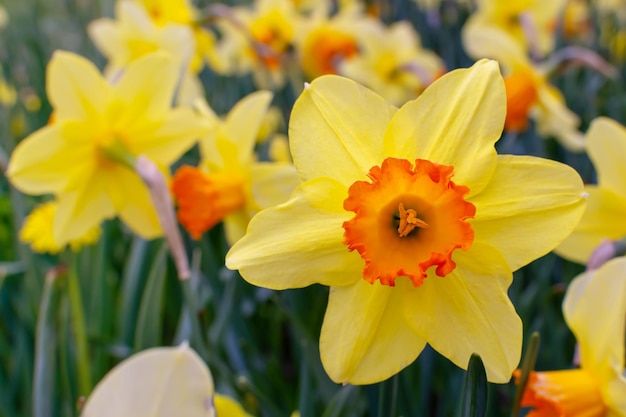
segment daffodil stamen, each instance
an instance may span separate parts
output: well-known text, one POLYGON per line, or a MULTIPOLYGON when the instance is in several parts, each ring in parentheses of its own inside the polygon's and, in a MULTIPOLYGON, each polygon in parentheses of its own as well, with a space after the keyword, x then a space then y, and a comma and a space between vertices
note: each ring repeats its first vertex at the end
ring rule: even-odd
POLYGON ((357 250, 365 262, 362 278, 371 283, 380 280, 381 284, 394 286, 396 277, 409 277, 416 287, 421 285, 430 266, 436 266, 435 274, 443 277, 453 271, 456 265, 452 258, 452 252, 458 248, 469 250, 475 237, 472 227, 466 220, 475 215, 475 206, 464 199, 470 188, 452 183, 453 167, 434 163, 427 160, 417 159, 414 165, 406 159, 386 158, 381 165, 371 168, 368 175, 372 182, 357 181, 349 189, 347 198, 344 202, 344 209, 356 213, 355 217, 344 223, 344 242, 350 250, 357 250))
POLYGON ((426 222, 418 218, 416 210, 412 209, 405 209, 404 204, 400 202, 399 207, 399 220, 398 233, 400 237, 406 237, 417 228, 428 228, 429 226, 426 222))

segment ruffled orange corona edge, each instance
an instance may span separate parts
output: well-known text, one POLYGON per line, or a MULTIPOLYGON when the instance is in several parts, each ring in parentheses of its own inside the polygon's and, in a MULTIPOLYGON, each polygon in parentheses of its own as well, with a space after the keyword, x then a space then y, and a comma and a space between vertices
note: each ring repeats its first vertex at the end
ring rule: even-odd
POLYGON ((417 159, 414 166, 406 159, 386 158, 380 167, 375 166, 367 173, 372 182, 357 181, 349 188, 348 197, 344 202, 344 209, 357 213, 352 219, 344 223, 344 242, 350 250, 357 250, 365 262, 363 278, 372 284, 379 279, 381 284, 394 286, 396 277, 408 276, 416 287, 421 285, 430 266, 436 266, 436 274, 442 277, 453 271, 456 265, 452 259, 452 252, 458 248, 468 250, 473 243, 474 233, 470 223, 465 220, 475 216, 475 206, 464 199, 470 188, 452 183, 453 167, 434 163, 427 160, 417 159))

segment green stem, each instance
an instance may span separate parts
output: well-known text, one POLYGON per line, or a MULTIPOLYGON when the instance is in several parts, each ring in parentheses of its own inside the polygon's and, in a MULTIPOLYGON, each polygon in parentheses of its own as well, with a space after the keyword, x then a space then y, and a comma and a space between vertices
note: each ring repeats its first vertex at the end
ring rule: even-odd
POLYGON ((526 352, 522 361, 521 374, 517 383, 517 389, 516 389, 511 417, 517 417, 520 413, 522 397, 529 379, 530 374, 534 369, 539 347, 540 338, 539 333, 535 331, 532 334, 526 350, 526 352))
POLYGON ((183 299, 190 317, 192 327, 191 344, 205 361, 208 361, 209 357, 207 348, 204 339, 202 329, 198 315, 198 311, 195 294, 191 286, 191 279, 179 279, 183 295, 183 299))
POLYGON ((75 260, 72 256, 69 267, 67 283, 73 329, 76 347, 79 395, 86 396, 90 393, 92 387, 88 347, 83 305, 79 280, 76 270, 75 260))

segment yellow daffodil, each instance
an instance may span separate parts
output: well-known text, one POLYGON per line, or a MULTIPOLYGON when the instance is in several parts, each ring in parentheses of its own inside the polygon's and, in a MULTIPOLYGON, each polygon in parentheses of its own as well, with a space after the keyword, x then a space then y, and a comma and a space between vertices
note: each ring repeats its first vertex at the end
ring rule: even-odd
POLYGON ((119 0, 116 4, 116 20, 104 18, 91 22, 87 29, 92 40, 109 62, 105 72, 111 80, 117 79, 121 73, 131 62, 148 54, 161 50, 169 53, 179 64, 180 72, 182 76, 179 92, 179 103, 190 103, 195 99, 204 95, 203 88, 197 77, 190 69, 190 63, 195 51, 195 43, 193 33, 190 27, 179 24, 168 23, 162 26, 158 26, 151 20, 147 11, 139 5, 129 0, 119 0))
POLYGON ((303 24, 296 41, 296 46, 303 70, 310 79, 326 74, 337 74, 341 62, 357 55, 368 31, 378 29, 378 22, 364 15, 361 7, 343 7, 335 15, 329 18, 326 10, 321 10, 303 24))
POLYGON ((252 72, 256 84, 261 88, 272 89, 281 87, 286 82, 285 67, 288 53, 294 42, 296 30, 299 26, 300 18, 291 0, 256 0, 251 7, 236 7, 232 9, 232 22, 222 22, 218 26, 224 37, 224 43, 228 45, 226 49, 230 51, 228 56, 229 66, 235 74, 242 74, 252 72))
POLYGON ((162 27, 172 24, 184 25, 192 29, 195 40, 195 54, 191 62, 191 71, 194 73, 200 72, 205 61, 213 70, 221 73, 225 72, 224 62, 215 36, 212 31, 201 26, 200 17, 200 13, 192 4, 189 0, 131 0, 143 7, 157 26, 162 27))
POLYGON ((47 68, 47 93, 54 110, 54 123, 40 129, 22 141, 16 148, 10 159, 7 175, 15 187, 28 194, 55 194, 58 204, 53 225, 54 239, 59 246, 78 237, 105 219, 118 215, 132 230, 145 238, 153 238, 161 235, 161 229, 147 189, 132 167, 134 157, 143 155, 165 169, 207 132, 206 122, 201 120, 188 108, 171 109, 171 102, 177 80, 178 67, 167 55, 159 53, 149 55, 132 63, 114 86, 109 85, 90 61, 71 53, 58 51, 53 56, 47 68))
POLYGON ((580 122, 579 118, 567 108, 562 94, 548 82, 548 69, 532 63, 518 42, 506 33, 498 29, 475 26, 465 26, 462 33, 464 46, 469 55, 477 59, 486 57, 498 60, 502 66, 505 79, 507 98, 507 114, 505 122, 505 129, 509 131, 524 131, 528 126, 528 117, 533 118, 536 122, 536 127, 540 135, 545 137, 554 136, 564 147, 573 152, 584 152, 584 136, 578 129, 580 122))
POLYGON ((217 417, 253 417, 246 412, 241 405, 231 398, 227 396, 215 393, 214 400, 215 409, 217 417))
POLYGON ((496 62, 483 60, 469 69, 454 70, 437 80, 421 96, 398 109, 356 82, 334 75, 321 76, 308 85, 293 107, 289 130, 291 150, 301 183, 286 203, 260 212, 251 222, 245 237, 232 246, 225 263, 255 285, 276 289, 297 288, 317 283, 330 286, 330 294, 320 338, 321 361, 334 382, 368 384, 386 379, 413 362, 427 343, 463 369, 474 351, 483 359, 489 381, 507 383, 520 358, 522 324, 506 294, 514 270, 547 253, 568 235, 584 210, 583 184, 575 170, 556 162, 528 156, 497 156, 494 145, 501 135, 506 108, 504 85, 496 62))
MULTIPOLYGON (((20 241, 30 244, 33 251, 41 253, 49 253, 54 254, 63 250, 64 246, 56 243, 53 236, 53 226, 57 205, 55 202, 47 202, 36 207, 25 219, 19 235, 20 241)), ((68 242, 72 250, 77 251, 83 246, 94 244, 98 241, 101 233, 99 226, 94 226, 88 230, 82 235, 68 242)))
POLYGON ((559 16, 567 0, 552 0, 548 1, 538 0, 518 0, 514 1, 502 0, 477 0, 477 11, 472 14, 466 23, 466 27, 479 27, 496 29, 504 32, 515 39, 522 46, 522 50, 536 57, 544 57, 554 49, 555 33, 559 16))
POLYGON ((257 135, 273 95, 265 90, 249 95, 236 104, 223 121, 219 119, 208 106, 204 105, 200 110, 207 119, 216 126, 210 135, 203 137, 200 143, 202 158, 201 167, 182 166, 174 175, 172 187, 178 207, 178 219, 194 239, 199 239, 204 232, 220 222, 224 222, 227 238, 232 244, 243 236, 251 217, 261 209, 282 203, 287 200, 291 192, 299 182, 292 163, 255 162, 254 147, 257 135))
POLYGON ((380 24, 370 28, 364 41, 361 53, 349 60, 340 62, 340 73, 363 84, 372 89, 394 105, 400 105, 418 96, 432 81, 445 72, 443 61, 435 54, 421 47, 419 37, 408 21, 396 23, 387 28, 380 24))
POLYGON ((598 185, 587 185, 584 190, 589 193, 587 209, 573 232, 556 250, 558 254, 570 260, 580 263, 585 264, 596 247, 605 239, 617 240, 626 236, 626 224, 623 220, 626 216, 626 168, 622 160, 626 154, 626 128, 615 121, 602 117, 593 120, 586 135, 587 152, 596 170, 598 178, 598 185))
POLYGON ((563 312, 568 325, 576 337, 580 350, 581 369, 576 369, 531 373, 528 385, 522 400, 522 405, 535 408, 529 412, 528 417, 574 417, 578 416, 599 417, 626 417, 626 378, 624 374, 624 351, 626 306, 626 258, 621 257, 610 261, 597 270, 580 275, 569 285, 563 305, 563 312))

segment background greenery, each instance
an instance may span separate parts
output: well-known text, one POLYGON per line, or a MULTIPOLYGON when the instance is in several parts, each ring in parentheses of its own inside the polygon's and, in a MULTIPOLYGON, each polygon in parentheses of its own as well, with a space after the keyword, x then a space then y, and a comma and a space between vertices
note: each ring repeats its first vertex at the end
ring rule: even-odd
MULTIPOLYGON (((24 217, 42 199, 25 196, 10 187, 5 177, 0 175, 0 417, 30 416, 49 408, 51 417, 76 415, 80 404, 78 374, 76 338, 71 325, 70 284, 73 268, 63 271, 62 265, 74 265, 84 304, 89 353, 89 377, 94 384, 114 365, 132 353, 153 346, 176 344, 190 336, 191 326, 173 265, 162 240, 147 242, 133 236, 117 221, 106 222, 99 243, 76 254, 66 253, 56 256, 34 254, 16 239, 24 217), (36 379, 34 373, 36 359, 48 367, 50 379, 36 379)), ((194 270, 193 285, 199 300, 199 316, 209 345, 207 358, 219 392, 238 398, 250 413, 259 416, 286 416, 298 409, 302 416, 456 416, 465 372, 427 348, 415 363, 390 380, 374 386, 338 386, 328 379, 319 361, 318 338, 329 289, 319 286, 279 292, 253 287, 222 266, 227 247, 219 225, 198 242, 186 241, 194 270)), ((95 18, 112 15, 113 0, 2 0, 11 18, 7 27, 0 31, 0 63, 6 79, 19 92, 15 105, 0 104, 0 166, 4 170, 14 144, 47 122, 51 110, 45 95, 45 66, 55 48, 74 51, 89 58, 102 67, 104 61, 86 35, 86 24, 95 18)), ((566 285, 583 268, 550 254, 516 272, 510 295, 524 323, 525 341, 534 330, 542 334, 537 369, 570 368, 575 340, 562 319, 561 302, 566 285)), ((626 119, 625 68, 593 39, 589 45, 620 67, 620 77, 610 80, 588 68, 576 67, 554 74, 551 81, 562 90, 571 109, 583 119, 582 131, 597 115, 606 115, 624 123, 626 119)), ((460 28, 470 12, 452 2, 442 2, 440 25, 430 25, 428 16, 410 0, 381 2, 385 22, 408 19, 417 27, 425 47, 437 51, 450 69, 471 64, 461 47, 460 28)), ((576 168, 587 182, 594 182, 593 168, 586 156, 570 154, 553 140, 539 138, 531 128, 500 151, 539 155, 566 162, 576 168)), ((250 78, 218 77, 206 69, 202 76, 210 105, 221 115, 254 87, 250 78)), ((511 384, 489 386, 489 416, 509 415, 515 387, 511 384)), ((275 98, 287 115, 295 95, 288 86, 275 98)), ((192 151, 185 158, 193 161, 198 155, 192 151)), ((593 32, 599 34, 598 21, 593 32)))

